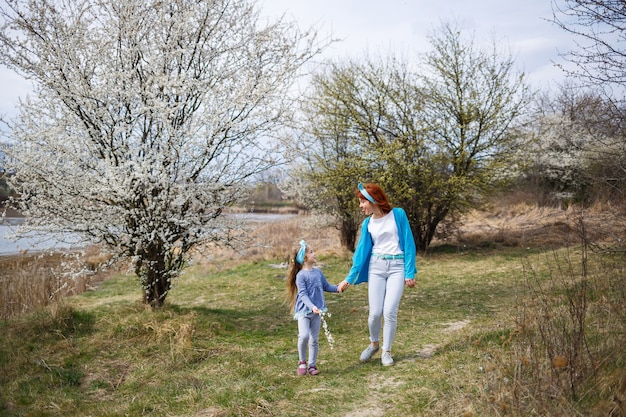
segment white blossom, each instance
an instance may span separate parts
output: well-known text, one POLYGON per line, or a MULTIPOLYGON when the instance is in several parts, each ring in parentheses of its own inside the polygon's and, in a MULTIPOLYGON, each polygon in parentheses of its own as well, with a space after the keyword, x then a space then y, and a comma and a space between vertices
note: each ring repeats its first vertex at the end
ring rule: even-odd
POLYGON ((334 349, 334 339, 331 333, 326 320, 325 317, 331 318, 331 313, 329 312, 323 312, 319 314, 321 315, 322 326, 324 330, 325 335, 328 342, 331 350, 334 349))
POLYGON ((275 164, 278 153, 270 138, 293 106, 289 91, 304 64, 321 50, 315 32, 300 32, 294 24, 283 20, 263 23, 253 2, 246 0, 175 0, 167 3, 159 0, 87 0, 67 2, 4 0, 0 38, 0 62, 36 83, 33 97, 22 102, 8 139, 8 170, 15 173, 10 183, 21 195, 16 203, 29 219, 23 230, 70 232, 80 234, 87 241, 107 246, 114 254, 131 258, 144 288, 148 288, 161 303, 191 248, 208 241, 227 243, 233 224, 223 216, 223 209, 245 198, 247 179, 275 164))

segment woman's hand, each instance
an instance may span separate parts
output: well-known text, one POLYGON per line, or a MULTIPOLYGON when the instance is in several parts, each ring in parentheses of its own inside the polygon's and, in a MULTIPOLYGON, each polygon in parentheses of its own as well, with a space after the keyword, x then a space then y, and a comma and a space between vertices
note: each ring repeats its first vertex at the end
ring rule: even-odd
POLYGON ((411 288, 415 287, 416 281, 415 283, 415 279, 405 279, 405 284, 410 288, 411 288))
POLYGON ((345 280, 338 284, 338 289, 340 293, 341 293, 347 289, 350 285, 350 284, 345 280))

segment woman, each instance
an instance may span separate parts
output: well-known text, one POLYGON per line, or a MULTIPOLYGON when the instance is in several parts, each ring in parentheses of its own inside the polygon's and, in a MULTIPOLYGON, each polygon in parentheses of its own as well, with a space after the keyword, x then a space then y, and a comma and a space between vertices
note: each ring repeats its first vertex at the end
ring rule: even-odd
POLYGON ((393 208, 389 202, 385 193, 377 184, 359 185, 355 193, 359 199, 361 211, 367 216, 362 225, 360 237, 353 258, 353 264, 346 278, 338 285, 341 292, 350 285, 368 282, 368 291, 369 309, 368 324, 371 344, 360 355, 360 361, 368 361, 380 348, 380 333, 383 326, 383 349, 381 361, 384 366, 390 366, 394 364, 391 352, 392 344, 396 333, 399 304, 405 285, 411 288, 415 286, 416 262, 416 247, 408 219, 403 208, 393 208), (384 327, 381 322, 384 317, 384 327))

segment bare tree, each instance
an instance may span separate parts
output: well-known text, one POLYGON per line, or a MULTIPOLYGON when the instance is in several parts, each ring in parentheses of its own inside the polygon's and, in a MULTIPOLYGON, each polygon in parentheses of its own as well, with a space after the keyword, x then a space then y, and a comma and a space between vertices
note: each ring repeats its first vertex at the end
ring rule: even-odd
POLYGON ((210 241, 228 244, 229 226, 221 211, 244 197, 246 179, 275 164, 277 153, 269 140, 291 107, 288 91, 301 69, 322 48, 314 31, 302 32, 292 23, 284 21, 262 22, 258 8, 250 0, 130 0, 121 2, 112 0, 3 0, 0 10, 3 20, 0 32, 0 62, 35 83, 34 99, 22 102, 19 116, 11 122, 9 169, 16 173, 11 182, 21 197, 15 202, 28 218, 27 230, 71 231, 106 247, 114 254, 131 259, 142 286, 144 302, 156 307, 163 304, 173 280, 183 268, 191 248, 210 241))
POLYGON ((568 74, 592 84, 606 86, 610 85, 617 86, 623 93, 623 86, 626 81, 626 48, 624 47, 626 39, 626 8, 623 1, 607 0, 553 0, 553 22, 562 29, 574 35, 577 48, 563 53, 563 58, 575 64, 575 70, 568 70, 563 68, 568 74))
POLYGON ((363 122, 368 119, 367 112, 373 107, 370 102, 364 104, 373 96, 373 85, 366 79, 372 72, 365 69, 366 65, 351 62, 346 64, 329 64, 315 74, 311 80, 309 93, 302 103, 302 136, 300 141, 305 149, 301 154, 304 162, 297 171, 299 178, 294 181, 308 181, 308 194, 301 197, 308 199, 307 203, 310 207, 330 215, 336 220, 342 246, 349 250, 354 251, 357 233, 362 220, 354 192, 358 183, 372 177, 372 169, 368 147, 361 139, 369 136, 362 130, 367 129, 363 122))

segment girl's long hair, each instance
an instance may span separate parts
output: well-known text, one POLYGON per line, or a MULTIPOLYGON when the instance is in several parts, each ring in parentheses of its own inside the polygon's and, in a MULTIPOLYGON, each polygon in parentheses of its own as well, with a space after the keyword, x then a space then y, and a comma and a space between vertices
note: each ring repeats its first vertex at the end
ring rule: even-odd
POLYGON ((295 261, 299 248, 294 250, 290 258, 290 265, 288 273, 286 282, 286 286, 287 300, 289 304, 290 311, 293 312, 295 304, 297 292, 296 277, 298 273, 302 268, 302 265, 295 261))

